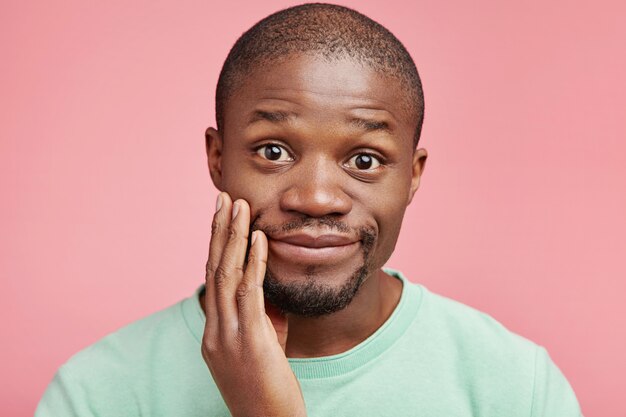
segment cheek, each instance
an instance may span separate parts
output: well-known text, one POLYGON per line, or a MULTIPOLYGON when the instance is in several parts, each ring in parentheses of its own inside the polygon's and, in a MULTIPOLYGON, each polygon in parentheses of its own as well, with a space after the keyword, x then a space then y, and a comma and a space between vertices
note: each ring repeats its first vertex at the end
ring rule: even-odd
POLYGON ((398 239, 406 206, 403 204, 401 205, 387 205, 382 213, 377 216, 377 220, 379 227, 379 233, 377 245, 378 247, 377 253, 378 262, 382 265, 389 259, 395 248, 397 240, 398 239))
POLYGON ((374 218, 378 226, 379 231, 376 254, 376 260, 377 266, 381 266, 386 263, 394 251, 400 232, 407 205, 408 193, 410 182, 404 177, 396 176, 393 181, 386 182, 385 186, 370 194, 369 203, 364 202, 365 206, 370 205, 369 211, 374 218))
POLYGON ((258 203, 259 197, 266 193, 267 182, 253 170, 248 165, 241 153, 246 151, 236 148, 235 150, 231 143, 231 146, 225 146, 222 155, 222 181, 223 191, 228 192, 233 201, 237 199, 244 199, 250 204, 251 208, 258 203))
POLYGON ((276 182, 268 181, 267 176, 245 168, 241 163, 241 169, 235 169, 225 170, 223 178, 223 185, 224 191, 228 192, 233 200, 240 199, 246 200, 250 206, 252 218, 256 217, 259 212, 265 212, 270 211, 279 202, 280 190, 276 182))

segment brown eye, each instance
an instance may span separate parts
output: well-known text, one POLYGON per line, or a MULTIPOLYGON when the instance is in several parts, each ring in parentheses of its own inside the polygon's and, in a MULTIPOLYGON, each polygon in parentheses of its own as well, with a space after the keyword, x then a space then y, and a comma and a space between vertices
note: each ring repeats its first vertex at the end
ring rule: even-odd
POLYGON ((371 154, 362 153, 357 155, 356 155, 349 160, 349 165, 355 167, 360 170, 370 170, 378 168, 381 164, 377 157, 371 154))
POLYGON ((263 145, 256 149, 257 154, 266 159, 272 161, 277 161, 282 162, 291 160, 291 158, 285 149, 281 146, 274 144, 267 144, 263 145))

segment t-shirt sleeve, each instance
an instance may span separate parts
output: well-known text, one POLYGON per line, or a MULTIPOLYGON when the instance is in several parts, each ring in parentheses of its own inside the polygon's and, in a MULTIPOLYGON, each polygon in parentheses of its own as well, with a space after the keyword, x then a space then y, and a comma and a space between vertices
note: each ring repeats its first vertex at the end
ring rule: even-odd
POLYGON ((35 417, 55 417, 59 416, 76 417, 90 417, 94 415, 89 408, 82 392, 82 388, 79 384, 75 383, 67 371, 62 366, 57 372, 51 382, 46 389, 39 403, 35 412, 35 417))
POLYGON ((551 359, 546 349, 541 346, 537 346, 535 358, 535 375, 533 393, 533 399, 531 417, 582 417, 582 413, 573 389, 561 371, 551 359))

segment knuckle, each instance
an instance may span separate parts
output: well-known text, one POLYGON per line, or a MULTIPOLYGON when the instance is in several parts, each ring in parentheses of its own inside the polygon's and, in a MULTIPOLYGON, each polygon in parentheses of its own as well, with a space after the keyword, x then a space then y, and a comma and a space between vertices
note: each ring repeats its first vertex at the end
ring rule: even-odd
POLYGON ((248 264, 254 264, 258 260, 258 256, 251 251, 248 256, 248 264))
POLYGON ((247 237, 233 225, 233 227, 229 228, 228 235, 228 237, 229 241, 233 242, 240 239, 246 241, 247 237))
POLYGON ((230 227, 232 228, 229 228, 228 235, 229 240, 235 240, 238 238, 239 234, 238 230, 234 227, 230 227))
POLYGON ((266 265, 268 260, 264 257, 259 255, 252 252, 251 251, 248 257, 248 265, 266 265))
POLYGON ((252 293, 256 290, 256 286, 248 282, 244 282, 237 288, 236 293, 236 298, 239 300, 244 300, 250 297, 252 293))
POLYGON ((202 355, 205 359, 211 359, 215 358, 220 351, 220 346, 215 341, 210 338, 204 338, 201 349, 202 355))
POLYGON ((224 267, 224 266, 220 264, 215 270, 214 277, 215 284, 217 288, 223 288, 224 285, 227 280, 226 278, 227 272, 224 267))
POLYGON ((214 218, 211 225, 211 234, 214 235, 218 233, 222 228, 222 227, 219 221, 215 218, 214 218))
POLYGON ((226 272, 223 265, 221 264, 215 268, 214 273, 216 280, 222 279, 226 272))
POLYGON ((206 265, 206 275, 209 277, 214 277, 216 270, 215 272, 215 268, 209 260, 206 265))

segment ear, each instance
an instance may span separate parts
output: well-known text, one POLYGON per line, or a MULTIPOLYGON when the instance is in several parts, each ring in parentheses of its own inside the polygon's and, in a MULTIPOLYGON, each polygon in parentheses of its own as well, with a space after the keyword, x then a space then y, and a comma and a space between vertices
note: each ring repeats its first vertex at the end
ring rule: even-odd
POLYGON ((222 186, 222 157, 223 141, 222 136, 219 131, 211 127, 208 127, 205 133, 205 141, 208 165, 212 182, 219 191, 223 191, 222 186))
POLYGON ((413 157, 412 168, 412 177, 411 184, 408 197, 407 207, 411 202, 415 193, 419 187, 421 176, 424 170, 428 154, 425 148, 421 148, 415 150, 413 157))

